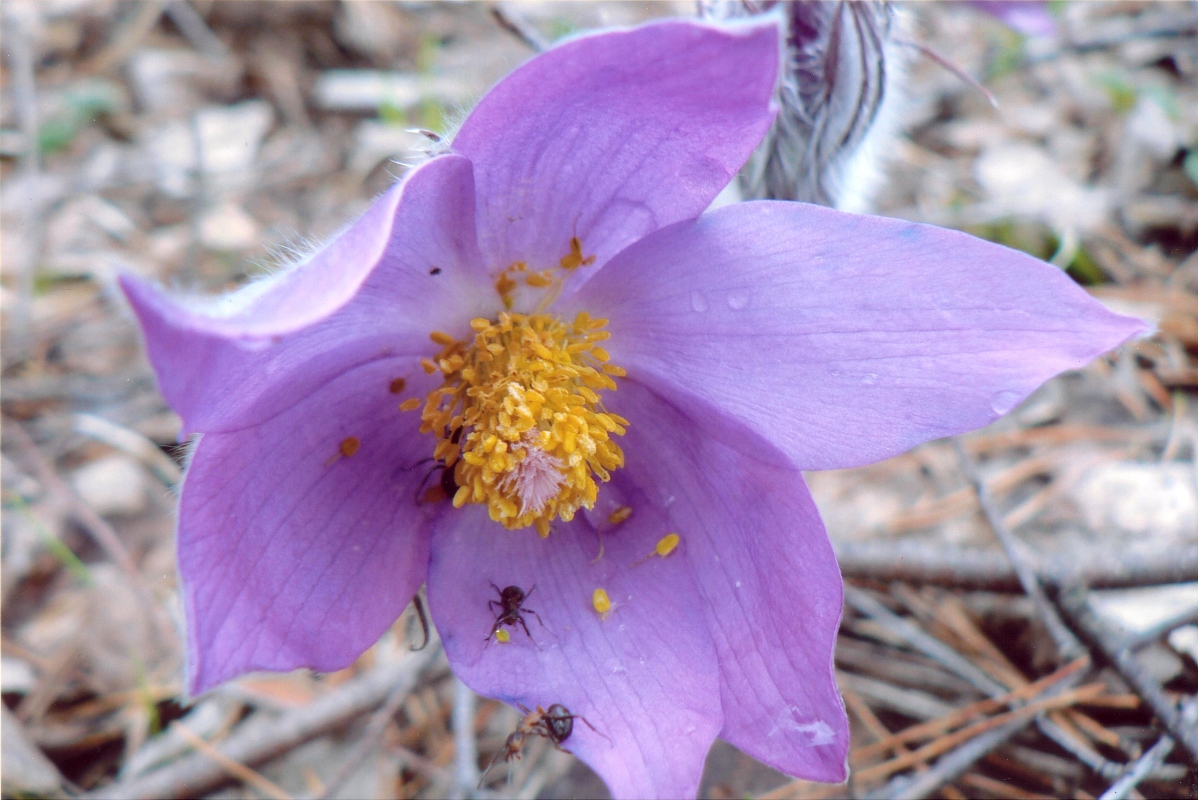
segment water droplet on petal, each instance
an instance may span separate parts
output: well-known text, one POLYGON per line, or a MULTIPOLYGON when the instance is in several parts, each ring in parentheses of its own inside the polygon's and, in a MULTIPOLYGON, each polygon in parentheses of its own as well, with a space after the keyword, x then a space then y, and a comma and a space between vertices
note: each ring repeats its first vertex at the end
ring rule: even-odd
POLYGON ((1014 390, 1004 390, 995 394, 991 399, 991 405, 994 412, 1000 415, 1005 414, 1011 410, 1019 401, 1021 396, 1021 392, 1014 390))
POLYGON ((693 310, 697 312, 704 312, 708 310, 708 302, 702 293, 696 291, 691 293, 691 305, 693 310))
POLYGON ((878 377, 876 373, 865 373, 862 377, 862 383, 866 385, 873 385, 876 381, 878 377))
POLYGON ((750 298, 747 293, 739 292, 735 292, 727 295, 727 305, 733 310, 742 310, 748 306, 750 298))

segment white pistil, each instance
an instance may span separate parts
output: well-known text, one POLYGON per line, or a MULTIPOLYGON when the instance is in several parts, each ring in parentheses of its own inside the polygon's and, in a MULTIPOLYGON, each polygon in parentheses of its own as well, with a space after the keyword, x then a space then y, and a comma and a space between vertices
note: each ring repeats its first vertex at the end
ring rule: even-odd
POLYGON ((556 496, 566 479, 562 471, 563 462, 538 446, 539 432, 534 428, 524 434, 518 447, 524 451, 524 456, 504 477, 497 486, 500 490, 519 499, 521 504, 520 514, 540 514, 548 503, 556 496))

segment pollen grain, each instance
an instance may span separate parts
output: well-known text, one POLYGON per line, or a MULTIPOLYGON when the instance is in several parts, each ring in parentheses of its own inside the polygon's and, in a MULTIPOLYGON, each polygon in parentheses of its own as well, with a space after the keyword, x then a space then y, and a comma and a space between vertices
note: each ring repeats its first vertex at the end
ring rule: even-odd
POLYGON ((601 588, 596 588, 593 593, 592 598, 592 606, 602 619, 605 619, 612 609, 612 604, 609 596, 605 589, 601 588))

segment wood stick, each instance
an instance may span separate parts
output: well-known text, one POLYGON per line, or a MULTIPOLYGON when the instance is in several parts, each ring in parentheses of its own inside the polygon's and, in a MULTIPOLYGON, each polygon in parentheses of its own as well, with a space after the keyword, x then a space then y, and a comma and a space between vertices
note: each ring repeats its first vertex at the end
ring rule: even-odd
POLYGON ((1030 719, 1042 711, 1067 707, 1083 700, 1098 696, 1107 689, 1103 683, 1093 683, 1052 696, 1039 699, 1015 710, 980 721, 934 741, 912 752, 860 771, 854 776, 858 782, 868 783, 883 779, 896 772, 938 756, 975 737, 1014 722, 1030 719))
POLYGON ((995 505, 989 489, 978 473, 975 465, 957 439, 953 443, 962 470, 973 487, 983 512, 1013 567, 1026 594, 1030 597, 1055 644, 1060 657, 1071 660, 1077 658, 1086 652, 1085 648, 1064 622, 1044 591, 1029 557, 1025 553, 1022 544, 1007 527, 995 505))
POLYGON ((178 720, 171 724, 197 752, 201 753, 218 765, 232 777, 256 789, 273 800, 290 800, 290 796, 277 785, 254 770, 222 753, 178 720))
MULTIPOLYGON (((916 541, 879 541, 851 542, 834 540, 833 544, 844 577, 887 581, 900 580, 951 587, 1010 591, 1021 588, 1015 570, 997 551, 928 544, 916 541)), ((1083 583, 1093 588, 1132 587, 1198 581, 1198 544, 1159 548, 1156 552, 1121 551, 1116 554, 1091 548, 1079 548, 1050 557, 1040 553, 1028 561, 1043 584, 1056 586, 1083 583)))
MULTIPOLYGON (((275 757, 379 705, 398 687, 413 688, 424 670, 439 654, 439 650, 430 648, 408 656, 398 664, 378 667, 320 697, 307 706, 276 716, 259 713, 235 730, 222 742, 214 746, 221 754, 241 764, 254 765, 275 757)), ((203 794, 227 780, 227 771, 203 754, 195 753, 144 775, 101 788, 86 796, 92 800, 133 800, 137 798, 180 798, 203 794)))
POLYGON ((1089 666, 1090 660, 1088 656, 1084 656, 1048 675, 1000 697, 988 699, 968 705, 949 715, 904 729, 872 744, 853 750, 850 755, 850 764, 859 763, 898 745, 939 735, 978 716, 992 712, 1004 707, 1033 698, 1063 680, 1076 674, 1089 666))

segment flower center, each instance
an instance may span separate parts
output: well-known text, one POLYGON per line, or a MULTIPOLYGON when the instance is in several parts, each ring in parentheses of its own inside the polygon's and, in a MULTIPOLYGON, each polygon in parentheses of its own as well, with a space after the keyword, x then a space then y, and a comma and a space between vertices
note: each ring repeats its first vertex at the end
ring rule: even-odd
POLYGON ((422 432, 433 432, 438 438, 433 456, 452 470, 457 489, 452 501, 456 508, 468 503, 486 503, 491 519, 513 529, 535 525, 539 535, 547 537, 553 518, 569 521, 580 507, 592 508, 597 496, 597 481, 609 481, 610 471, 623 465, 623 452, 610 436, 624 434, 628 421, 603 409, 599 391, 617 389, 612 376, 623 377, 624 370, 608 363, 609 356, 597 343, 609 337, 606 320, 590 318, 584 311, 568 324, 549 314, 504 313, 496 320, 474 319, 474 341, 460 342, 438 331, 430 337, 444 348, 435 358, 421 362, 427 372, 441 371, 445 382, 429 394, 422 413, 422 432))

